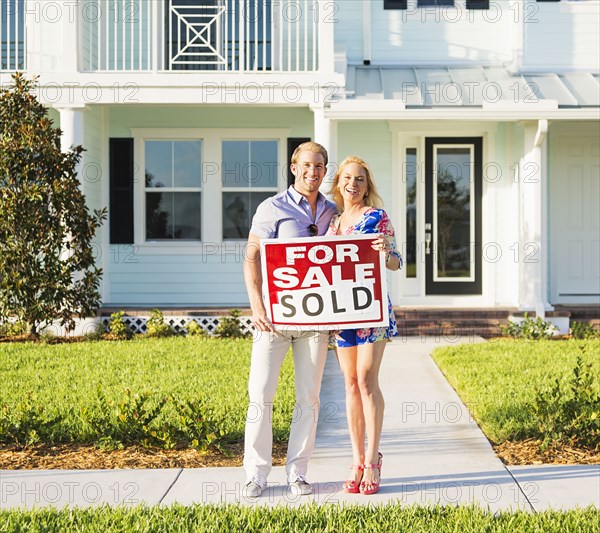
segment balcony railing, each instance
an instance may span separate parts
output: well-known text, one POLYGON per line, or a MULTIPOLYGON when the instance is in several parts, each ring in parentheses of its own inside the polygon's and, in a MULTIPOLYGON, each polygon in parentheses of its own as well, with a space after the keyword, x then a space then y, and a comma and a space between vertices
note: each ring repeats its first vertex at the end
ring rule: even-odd
POLYGON ((25 65, 26 52, 25 43, 25 0, 0 0, 0 70, 5 71, 25 70, 25 65))
POLYGON ((256 71, 304 72, 318 70, 318 1, 312 0, 83 0, 81 4, 83 69, 87 71, 235 71, 239 72, 256 71))

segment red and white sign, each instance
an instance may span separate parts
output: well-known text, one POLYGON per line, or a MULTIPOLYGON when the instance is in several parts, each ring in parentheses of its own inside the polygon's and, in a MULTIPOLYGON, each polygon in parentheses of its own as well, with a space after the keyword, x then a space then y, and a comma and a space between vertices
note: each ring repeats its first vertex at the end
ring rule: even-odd
POLYGON ((284 239, 268 239, 261 241, 261 257, 263 280, 267 312, 274 326, 280 329, 284 326, 292 326, 304 330, 345 329, 375 327, 387 327, 389 323, 384 253, 372 249, 371 244, 377 235, 362 235, 284 239))

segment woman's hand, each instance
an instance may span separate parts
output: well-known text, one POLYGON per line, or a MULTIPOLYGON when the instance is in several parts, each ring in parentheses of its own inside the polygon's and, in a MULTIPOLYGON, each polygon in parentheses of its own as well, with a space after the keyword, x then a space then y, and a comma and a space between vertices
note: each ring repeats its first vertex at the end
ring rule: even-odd
POLYGON ((372 241, 372 247, 373 249, 381 252, 385 252, 385 264, 386 268, 392 271, 397 271, 400 267, 400 262, 396 254, 391 254, 392 249, 391 245, 386 236, 382 234, 378 234, 377 238, 372 241))
POLYGON ((378 234, 376 239, 372 241, 372 247, 374 250, 386 252, 386 254, 392 249, 386 237, 382 234, 378 234))

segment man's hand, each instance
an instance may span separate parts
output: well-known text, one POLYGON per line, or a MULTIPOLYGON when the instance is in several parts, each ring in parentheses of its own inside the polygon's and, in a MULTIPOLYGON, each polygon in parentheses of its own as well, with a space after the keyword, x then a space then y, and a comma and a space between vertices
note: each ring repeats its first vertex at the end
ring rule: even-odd
POLYGON ((254 328, 260 331, 269 332, 273 332, 275 331, 273 326, 267 315, 264 305, 262 305, 260 309, 253 310, 253 314, 251 320, 254 328))
POLYGON ((246 250, 243 268, 245 282, 253 315, 251 319, 252 323, 256 330, 274 332, 274 328, 267 315, 262 296, 262 276, 260 252, 260 238, 255 235, 250 233, 246 250))

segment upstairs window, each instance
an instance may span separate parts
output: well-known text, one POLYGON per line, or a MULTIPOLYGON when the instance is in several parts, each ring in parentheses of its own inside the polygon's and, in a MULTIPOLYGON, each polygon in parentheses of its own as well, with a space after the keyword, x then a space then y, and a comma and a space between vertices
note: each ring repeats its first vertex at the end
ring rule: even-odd
MULTIPOLYGON (((454 0, 417 0, 417 7, 440 6, 454 6, 454 0)), ((388 10, 397 9, 408 9, 408 0, 384 0, 384 9, 388 10)), ((490 5, 490 0, 466 0, 466 9, 489 9, 490 5)), ((555 0, 545 0, 548 1, 557 1, 555 0)))
POLYGON ((0 3, 0 70, 21 70, 25 69, 25 0, 2 0, 0 3))
POLYGON ((490 4, 489 0, 467 0, 466 3, 466 8, 469 9, 489 9, 490 5, 488 4, 490 4))
POLYGON ((454 6, 454 0, 418 0, 418 7, 433 6, 454 6))
POLYGON ((407 0, 384 0, 384 9, 407 9, 407 0))

